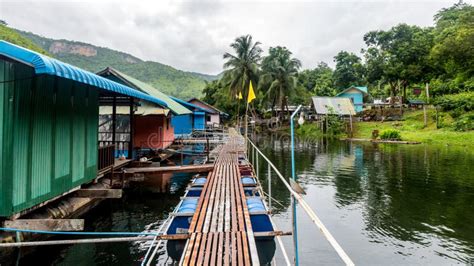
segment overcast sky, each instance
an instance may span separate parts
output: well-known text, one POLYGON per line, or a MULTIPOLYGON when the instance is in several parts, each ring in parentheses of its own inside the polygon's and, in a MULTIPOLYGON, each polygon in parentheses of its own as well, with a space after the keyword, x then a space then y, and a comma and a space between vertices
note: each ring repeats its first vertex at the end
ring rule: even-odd
POLYGON ((230 51, 229 44, 239 35, 250 34, 261 43, 265 51, 271 46, 287 46, 302 62, 304 68, 312 68, 321 60, 333 65, 333 57, 338 51, 343 50, 359 53, 364 46, 363 35, 370 30, 387 29, 401 22, 423 26, 433 25, 433 16, 440 8, 447 7, 458 1, 291 1, 263 1, 255 3, 251 1, 140 1, 121 1, 117 3, 96 0, 87 2, 69 1, 35 1, 35 2, 0 0, 0 19, 6 20, 10 26, 49 37, 81 41, 126 52, 145 60, 157 61, 183 70, 214 74, 222 72, 223 52, 230 51))

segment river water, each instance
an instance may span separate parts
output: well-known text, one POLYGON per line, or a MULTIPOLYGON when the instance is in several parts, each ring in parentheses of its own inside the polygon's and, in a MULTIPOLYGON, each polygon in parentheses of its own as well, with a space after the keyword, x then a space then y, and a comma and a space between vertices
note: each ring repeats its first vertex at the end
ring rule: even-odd
MULTIPOLYGON (((463 148, 443 146, 355 143, 318 139, 309 141, 296 141, 296 167, 299 181, 306 191, 305 198, 340 244, 357 265, 431 265, 474 264, 474 152, 463 148)), ((141 190, 130 191, 123 199, 104 202, 85 217, 87 230, 104 231, 146 231, 156 229, 177 204, 190 175, 181 174, 170 178, 172 193, 147 193, 141 190)), ((123 265, 138 264, 146 251, 146 243, 116 243, 112 244, 86 244, 71 246, 42 248, 21 260, 21 265, 40 261, 48 264, 69 265, 123 265)), ((342 265, 342 262, 302 210, 298 207, 298 220, 300 256, 300 265, 342 265)), ((290 175, 290 154, 288 137, 279 135, 260 137, 256 142, 286 177, 290 175)), ((290 196, 276 175, 271 174, 272 195, 278 202, 272 201, 275 222, 281 230, 291 230, 290 196)), ((266 191, 268 180, 267 166, 260 158, 258 166, 261 181, 266 191)), ((292 237, 284 237, 288 252, 292 255, 292 237)), ((170 262, 163 248, 160 259, 161 263, 170 262)), ((276 262, 282 262, 281 253, 277 251, 276 262)))

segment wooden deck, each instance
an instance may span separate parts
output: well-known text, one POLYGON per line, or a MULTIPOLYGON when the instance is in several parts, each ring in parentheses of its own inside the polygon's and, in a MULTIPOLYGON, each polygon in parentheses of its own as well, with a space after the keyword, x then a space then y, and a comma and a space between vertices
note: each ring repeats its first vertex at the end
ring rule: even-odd
POLYGON ((240 176, 238 160, 238 155, 244 153, 245 144, 243 138, 237 135, 235 131, 231 131, 231 139, 220 149, 214 166, 214 170, 210 172, 198 202, 197 208, 191 222, 189 231, 190 237, 185 249, 181 263, 183 265, 259 265, 259 260, 244 191, 240 176))
POLYGON ((119 169, 119 168, 127 166, 132 160, 130 159, 119 159, 115 158, 114 161, 114 165, 112 166, 107 167, 98 171, 97 174, 97 178, 101 178, 102 177, 107 173, 111 172, 114 169, 119 169))

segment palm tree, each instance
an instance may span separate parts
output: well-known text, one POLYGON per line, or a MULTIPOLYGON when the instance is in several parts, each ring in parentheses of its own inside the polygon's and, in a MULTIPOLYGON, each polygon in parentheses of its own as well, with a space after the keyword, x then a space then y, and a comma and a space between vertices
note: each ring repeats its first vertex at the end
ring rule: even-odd
POLYGON ((258 66, 261 60, 262 49, 260 47, 260 42, 253 42, 251 35, 237 37, 230 46, 235 50, 235 55, 228 53, 224 54, 223 58, 227 60, 224 65, 224 69, 225 69, 222 81, 230 90, 231 97, 233 97, 241 91, 245 98, 248 92, 249 82, 252 81, 255 86, 258 79, 258 66))
POLYGON ((269 48, 269 55, 264 58, 262 62, 262 70, 263 74, 260 78, 260 82, 259 87, 266 90, 265 97, 267 100, 272 102, 272 111, 278 100, 279 105, 280 103, 281 111, 280 115, 282 115, 284 109, 288 105, 287 101, 288 97, 297 85, 297 79, 298 71, 301 66, 301 62, 297 59, 291 57, 292 53, 285 47, 278 46, 269 48))

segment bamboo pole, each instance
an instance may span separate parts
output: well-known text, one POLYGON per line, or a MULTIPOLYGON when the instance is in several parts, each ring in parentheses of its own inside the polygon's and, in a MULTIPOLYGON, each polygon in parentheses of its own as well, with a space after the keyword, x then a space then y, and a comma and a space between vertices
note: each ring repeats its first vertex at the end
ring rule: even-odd
POLYGON ((40 246, 63 245, 81 244, 96 243, 109 243, 122 242, 145 241, 152 240, 156 238, 159 239, 187 239, 189 236, 186 234, 173 235, 151 236, 127 237, 98 238, 86 239, 77 239, 61 240, 39 241, 24 242, 4 243, 0 243, 0 248, 28 247, 31 246, 40 246))

